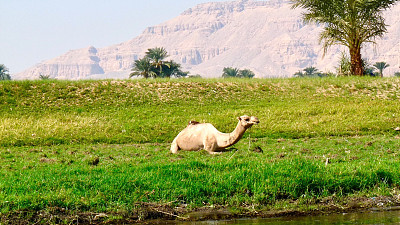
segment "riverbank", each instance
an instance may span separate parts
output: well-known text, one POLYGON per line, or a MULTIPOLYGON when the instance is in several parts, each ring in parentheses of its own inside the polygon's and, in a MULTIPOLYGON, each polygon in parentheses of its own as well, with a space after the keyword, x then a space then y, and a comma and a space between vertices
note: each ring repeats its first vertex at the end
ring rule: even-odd
POLYGON ((295 208, 291 209, 270 209, 269 207, 261 208, 248 207, 233 208, 222 206, 205 207, 192 209, 188 209, 186 205, 172 207, 169 205, 162 205, 143 203, 137 205, 137 210, 129 213, 116 213, 80 212, 67 210, 63 208, 54 207, 38 211, 18 211, 2 214, 0 218, 0 223, 12 225, 19 224, 91 224, 95 225, 108 224, 179 224, 182 222, 214 220, 228 220, 245 218, 247 219, 278 218, 331 215, 347 213, 370 213, 375 212, 400 211, 400 202, 398 197, 379 196, 370 198, 364 197, 349 198, 338 200, 328 200, 324 202, 309 205, 301 210, 295 208))

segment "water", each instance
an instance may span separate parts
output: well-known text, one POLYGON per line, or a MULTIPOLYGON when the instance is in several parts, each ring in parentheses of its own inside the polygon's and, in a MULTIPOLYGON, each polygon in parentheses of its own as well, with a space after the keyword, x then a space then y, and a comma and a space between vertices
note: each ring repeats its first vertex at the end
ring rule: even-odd
POLYGON ((352 213, 336 214, 320 216, 313 216, 291 217, 272 218, 262 219, 240 219, 234 220, 212 221, 208 221, 177 223, 180 225, 265 225, 263 224, 272 225, 282 225, 323 224, 333 225, 336 224, 386 224, 400 224, 400 210, 394 211, 374 211, 358 213, 352 213))

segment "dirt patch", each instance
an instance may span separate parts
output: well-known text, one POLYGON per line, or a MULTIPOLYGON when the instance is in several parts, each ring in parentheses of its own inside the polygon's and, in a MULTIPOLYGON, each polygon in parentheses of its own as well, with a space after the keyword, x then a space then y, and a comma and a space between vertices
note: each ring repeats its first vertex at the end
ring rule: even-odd
POLYGON ((293 216, 320 215, 338 213, 343 213, 371 211, 400 210, 400 200, 396 197, 388 197, 382 196, 369 198, 365 197, 349 198, 339 200, 331 199, 324 199, 315 203, 298 207, 296 201, 292 202, 293 209, 287 209, 283 210, 277 209, 271 209, 271 206, 261 206, 256 208, 252 206, 235 207, 235 208, 220 206, 193 208, 189 208, 185 205, 172 206, 168 204, 164 205, 148 203, 139 203, 129 212, 121 212, 117 213, 113 212, 107 213, 83 212, 72 211, 57 207, 50 207, 45 210, 35 211, 22 211, 12 212, 5 214, 0 214, 0 224, 14 225, 31 224, 90 224, 94 225, 107 224, 164 224, 173 223, 177 221, 190 221, 217 220, 239 218, 265 218, 293 216))

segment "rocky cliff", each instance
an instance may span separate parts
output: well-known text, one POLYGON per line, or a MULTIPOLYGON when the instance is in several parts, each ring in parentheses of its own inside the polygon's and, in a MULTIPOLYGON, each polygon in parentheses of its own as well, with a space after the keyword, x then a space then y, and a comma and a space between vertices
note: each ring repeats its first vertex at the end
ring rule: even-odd
MULTIPOLYGON (((257 77, 284 77, 291 76, 297 71, 309 66, 314 66, 325 72, 334 70, 343 47, 338 46, 332 47, 323 59, 322 54, 322 48, 318 41, 321 26, 304 24, 301 18, 301 9, 292 9, 288 0, 255 1, 251 0, 241 0, 232 2, 219 2, 202 4, 187 10, 177 17, 159 25, 149 27, 140 35, 132 40, 108 47, 97 49, 93 47, 70 51, 63 55, 39 64, 15 76, 18 79, 36 79, 40 74, 47 75, 59 79, 120 78, 127 78, 130 70, 135 59, 142 57, 148 48, 165 47, 173 60, 182 64, 183 69, 188 71, 192 74, 199 74, 205 77, 216 77, 221 76, 223 67, 247 68, 254 71, 257 77)), ((371 62, 382 61, 388 62, 391 66, 385 70, 388 75, 398 71, 400 62, 400 4, 385 13, 389 25, 388 32, 383 39, 377 40, 377 45, 366 45, 362 56, 371 62)))

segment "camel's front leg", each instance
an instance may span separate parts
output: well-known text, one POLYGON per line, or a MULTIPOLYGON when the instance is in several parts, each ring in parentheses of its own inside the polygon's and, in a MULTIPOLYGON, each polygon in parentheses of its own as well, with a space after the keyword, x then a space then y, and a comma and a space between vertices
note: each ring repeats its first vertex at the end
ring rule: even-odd
POLYGON ((217 141, 215 137, 206 137, 203 143, 204 147, 205 150, 210 154, 220 154, 223 152, 216 152, 217 146, 217 141))
POLYGON ((209 152, 209 154, 222 154, 222 152, 209 152))

